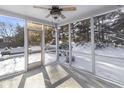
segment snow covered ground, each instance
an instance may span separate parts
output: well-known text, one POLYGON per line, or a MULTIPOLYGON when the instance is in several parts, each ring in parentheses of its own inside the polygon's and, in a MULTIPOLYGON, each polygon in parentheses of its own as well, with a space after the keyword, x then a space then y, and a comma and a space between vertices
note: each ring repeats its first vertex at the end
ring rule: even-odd
MULTIPOLYGON (((56 54, 54 53, 47 52, 49 53, 45 53, 45 63, 44 64, 46 65, 56 61, 56 54)), ((41 60, 41 53, 32 53, 34 54, 30 54, 29 57, 29 64, 36 62, 40 62, 41 60)))
MULTIPOLYGON (((16 72, 21 71, 25 69, 25 64, 24 53, 22 53, 11 55, 6 55, 2 56, 1 54, 1 50, 2 51, 5 49, 0 49, 0 76, 16 72)), ((34 51, 40 51, 36 53, 33 53, 29 54, 29 64, 36 62, 40 62, 41 60, 41 51, 40 53, 41 47, 37 46, 35 46, 28 49, 33 52, 34 51)), ((48 64, 52 62, 55 62, 56 58, 56 55, 53 51, 52 53, 48 52, 49 53, 45 53, 45 64, 48 64)), ((11 48, 11 53, 24 52, 24 48, 22 47, 19 47, 15 48, 11 48)))
MULTIPOLYGON (((124 59, 107 57, 101 56, 96 56, 95 60, 96 64, 95 63, 96 70, 96 74, 100 76, 104 77, 111 80, 117 80, 124 83, 124 73, 123 75, 124 71, 124 59)), ((72 63, 72 67, 73 66, 77 68, 86 70, 91 71, 92 71, 92 68, 91 55, 85 54, 82 53, 82 54, 76 52, 75 54, 73 51, 73 55, 74 54, 76 59, 75 62, 72 63)))
POLYGON ((52 53, 48 52, 50 53, 45 53, 45 63, 44 64, 46 65, 52 63, 56 61, 56 53, 52 53))
MULTIPOLYGON (((108 48, 97 49, 95 50, 95 54, 98 55, 106 56, 111 57, 124 58, 124 48, 120 48, 110 47, 106 47, 108 48)), ((76 46, 77 45, 73 44, 73 49, 71 49, 75 52, 85 53, 90 54, 91 54, 91 43, 86 43, 85 45, 81 46, 82 45, 76 46)))
POLYGON ((25 64, 24 60, 24 56, 19 56, 21 57, 17 57, 11 58, 6 60, 0 61, 0 76, 7 74, 13 73, 16 72, 23 70, 24 70, 24 64, 25 64))
MULTIPOLYGON (((115 47, 111 48, 110 47, 106 48, 100 49, 95 50, 96 56, 95 54, 95 59, 96 65, 95 63, 96 70, 96 74, 99 76, 101 76, 108 79, 112 80, 116 80, 124 83, 124 73, 123 75, 124 71, 124 49, 120 48, 113 48, 115 47)), ((73 56, 75 56, 75 62, 72 62, 72 66, 77 68, 79 69, 83 69, 91 72, 92 70, 91 52, 91 48, 90 44, 87 44, 83 46, 73 46, 72 53, 73 56)), ((60 62, 61 62, 68 64, 65 62, 66 58, 64 57, 60 57, 60 62)))
MULTIPOLYGON (((124 53, 124 49, 118 48, 107 48, 99 50, 101 49, 96 50, 95 63, 96 61, 96 74, 103 77, 113 80, 117 80, 123 82, 124 84, 124 53)), ((72 63, 72 67, 73 66, 80 69, 84 69, 90 71, 92 71, 92 69, 91 54, 91 49, 90 44, 82 47, 81 46, 75 47, 77 46, 73 46, 73 52, 72 52, 75 57, 75 62, 72 63), (88 46, 90 47, 87 47, 88 46)), ((14 58, 7 59, 2 61, 0 61, 0 76, 6 74, 19 71, 24 69, 24 56, 22 55, 23 56, 18 56, 14 58)), ((51 52, 46 52, 45 55, 45 64, 48 64, 52 62, 55 62, 56 58, 56 57, 55 53, 51 52)), ((29 56, 29 63, 31 63, 36 62, 41 60, 41 54, 39 53, 34 53, 29 56)), ((65 63, 66 59, 66 57, 62 56, 59 60, 64 63, 65 63)), ((36 47, 33 49, 37 50, 38 48, 36 47)))
MULTIPOLYGON (((0 76, 12 73, 17 72, 23 70, 24 70, 25 67, 24 56, 19 56, 17 57, 12 58, 2 61, 0 61, 0 76)), ((29 56, 29 64, 36 62, 42 61, 41 60, 41 53, 34 53, 30 55, 29 56)), ((51 63, 51 62, 55 62, 56 59, 55 54, 56 53, 45 53, 45 65, 51 63)))
MULTIPOLYGON (((95 63, 96 70, 96 74, 105 78, 112 80, 116 80, 124 83, 124 73, 123 75, 124 71, 124 48, 119 48, 109 47, 107 48, 99 49, 95 50, 95 59, 96 65, 95 63)), ((82 46, 75 46, 74 44, 72 54, 74 55, 76 59, 75 62, 72 63, 72 67, 73 66, 80 69, 84 69, 90 71, 92 71, 91 53, 91 44, 89 43, 82 46)))
POLYGON ((35 53, 29 54, 29 64, 36 62, 42 61, 41 60, 41 53, 39 52, 40 53, 35 53))

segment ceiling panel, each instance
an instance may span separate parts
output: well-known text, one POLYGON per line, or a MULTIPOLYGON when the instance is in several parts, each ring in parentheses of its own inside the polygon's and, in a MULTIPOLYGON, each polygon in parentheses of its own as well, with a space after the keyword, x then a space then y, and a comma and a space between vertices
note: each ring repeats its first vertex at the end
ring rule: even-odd
MULTIPOLYGON (((0 8, 5 10, 20 14, 25 15, 27 16, 36 18, 51 22, 55 21, 50 17, 48 18, 45 18, 45 16, 50 13, 48 12, 50 11, 46 10, 33 8, 33 5, 0 5, 0 8)), ((65 23, 74 19, 75 21, 75 19, 84 15, 86 16, 86 14, 94 13, 95 11, 99 11, 100 8, 101 10, 107 7, 111 7, 107 5, 71 5, 72 6, 76 7, 78 9, 75 11, 67 11, 61 13, 63 14, 67 17, 65 19, 61 19, 57 20, 58 23, 62 23, 66 22, 65 23)), ((59 7, 69 7, 70 5, 66 6, 68 5, 59 5, 59 7)), ((49 7, 49 8, 53 6, 50 5, 45 5, 43 6, 42 4, 42 7, 49 7)))

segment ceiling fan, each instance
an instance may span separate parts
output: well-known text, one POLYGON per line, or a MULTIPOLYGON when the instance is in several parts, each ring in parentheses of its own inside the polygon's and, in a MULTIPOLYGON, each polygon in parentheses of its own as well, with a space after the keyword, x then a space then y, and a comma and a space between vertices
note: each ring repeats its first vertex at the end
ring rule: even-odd
POLYGON ((62 13, 62 11, 76 11, 76 7, 68 7, 60 8, 59 6, 55 5, 54 5, 50 8, 49 8, 38 6, 33 6, 34 8, 43 9, 50 11, 50 13, 45 17, 47 18, 51 16, 55 19, 58 19, 60 16, 62 19, 66 18, 62 13))

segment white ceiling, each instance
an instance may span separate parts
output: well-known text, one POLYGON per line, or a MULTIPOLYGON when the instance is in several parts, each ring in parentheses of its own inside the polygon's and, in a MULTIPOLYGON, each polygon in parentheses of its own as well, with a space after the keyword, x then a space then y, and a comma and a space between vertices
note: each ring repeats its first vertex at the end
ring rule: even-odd
MULTIPOLYGON (((104 12, 111 10, 114 8, 118 7, 117 6, 109 5, 71 5, 74 6, 78 9, 76 11, 62 12, 66 17, 65 19, 59 19, 58 23, 64 24, 65 23, 69 22, 83 18, 88 17, 91 15, 93 15, 104 12)), ((48 22, 52 22, 53 21, 52 18, 45 18, 46 15, 50 13, 48 12, 50 11, 33 8, 33 6, 31 5, 0 5, 0 9, 6 10, 11 12, 14 13, 23 15, 34 18, 40 19, 48 22)), ((47 5, 43 6, 42 4, 42 7, 51 7, 51 5, 47 5)), ((68 5, 64 6, 62 5, 59 7, 67 7, 70 5, 66 6, 68 5)))

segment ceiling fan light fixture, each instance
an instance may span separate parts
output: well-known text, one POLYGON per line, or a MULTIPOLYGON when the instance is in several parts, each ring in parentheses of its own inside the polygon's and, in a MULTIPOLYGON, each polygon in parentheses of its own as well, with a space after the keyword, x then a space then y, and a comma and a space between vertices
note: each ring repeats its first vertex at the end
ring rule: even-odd
POLYGON ((55 19, 57 19, 61 16, 57 14, 56 14, 52 14, 52 17, 55 19))
POLYGON ((54 5, 50 8, 48 8, 40 6, 32 6, 35 8, 48 10, 51 12, 45 17, 47 18, 51 16, 54 20, 56 20, 60 18, 65 19, 67 17, 63 15, 62 12, 63 11, 75 11, 76 9, 76 7, 67 7, 61 8, 57 5, 54 5))

